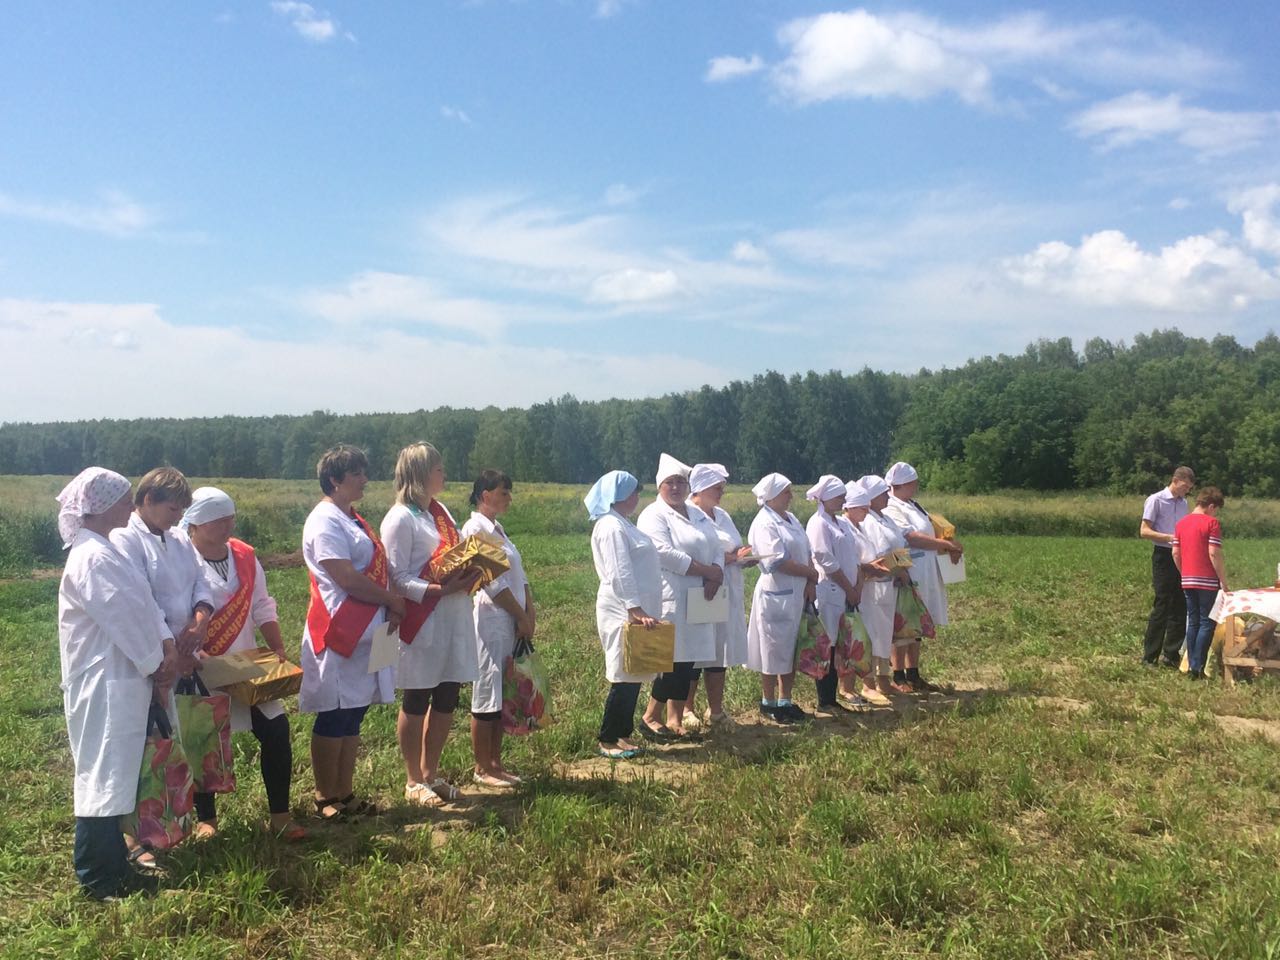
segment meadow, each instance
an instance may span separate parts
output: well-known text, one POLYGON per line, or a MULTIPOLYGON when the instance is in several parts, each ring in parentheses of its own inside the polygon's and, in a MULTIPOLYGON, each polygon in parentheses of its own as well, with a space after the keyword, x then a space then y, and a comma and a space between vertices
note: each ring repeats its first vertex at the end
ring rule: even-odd
MULTIPOLYGON (((529 779, 512 797, 469 786, 470 750, 460 710, 443 769, 466 793, 458 806, 436 813, 404 807, 392 707, 370 712, 357 783, 389 807, 387 815, 338 826, 313 825, 314 839, 297 846, 269 841, 258 827, 266 808, 251 736, 236 738, 239 791, 220 800, 221 835, 167 855, 170 877, 160 895, 100 906, 79 895, 71 871, 70 766, 58 687, 55 578, 28 575, 55 558, 16 552, 0 592, 0 882, 0 957, 117 958, 632 957, 778 958, 1280 957, 1280 765, 1280 685, 1270 678, 1228 689, 1137 665, 1149 594, 1149 548, 1133 536, 1140 501, 1099 496, 927 498, 957 524, 967 549, 969 581, 952 590, 952 622, 926 650, 925 671, 950 689, 943 696, 896 698, 894 708, 784 729, 757 723, 755 675, 731 671, 728 701, 741 726, 730 733, 614 765, 593 755, 604 683, 594 625, 595 580, 577 487, 518 486, 508 526, 524 554, 539 610, 538 647, 554 675, 552 727, 508 743, 508 763, 529 779)), ((290 553, 313 495, 306 483, 226 481, 240 503, 242 531, 266 552, 290 553)), ((1239 584, 1269 584, 1275 576, 1277 504, 1230 502, 1224 515, 1229 573, 1239 584)), ((308 589, 302 569, 283 565, 268 572, 287 641, 296 652, 308 589)), ((45 517, 59 478, 7 478, 0 522, 45 517)), ((302 818, 311 801, 306 722, 294 716, 294 812, 302 818)), ((748 493, 735 489, 728 504, 744 528, 752 512, 748 493)), ((380 516, 389 499, 386 485, 374 485, 365 515, 380 516)), ((462 487, 451 486, 444 500, 464 516, 462 487)), ((800 678, 797 697, 811 708, 813 684, 800 678)))

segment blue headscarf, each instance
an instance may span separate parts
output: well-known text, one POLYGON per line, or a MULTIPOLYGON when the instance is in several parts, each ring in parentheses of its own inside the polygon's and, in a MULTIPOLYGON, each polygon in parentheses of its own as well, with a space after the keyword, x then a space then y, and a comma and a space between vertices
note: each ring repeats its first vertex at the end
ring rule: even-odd
POLYGON ((584 499, 590 518, 595 521, 608 513, 614 504, 629 497, 639 486, 638 480, 628 472, 616 469, 598 479, 584 499))

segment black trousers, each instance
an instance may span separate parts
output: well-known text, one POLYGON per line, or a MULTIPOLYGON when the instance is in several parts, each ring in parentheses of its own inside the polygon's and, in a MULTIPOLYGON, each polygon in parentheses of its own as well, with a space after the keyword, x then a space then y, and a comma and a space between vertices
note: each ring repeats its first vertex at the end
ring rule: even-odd
POLYGON ((634 716, 641 683, 617 682, 612 684, 606 699, 598 739, 601 743, 610 744, 622 738, 629 738, 634 731, 634 716))
POLYGON ((125 843, 121 832, 119 816, 103 817, 76 817, 73 859, 76 875, 83 888, 92 896, 100 898, 117 894, 130 874, 125 843))
POLYGON ((1179 572, 1173 562, 1171 549, 1153 546, 1152 563, 1152 578, 1154 600, 1144 639, 1143 660, 1155 664, 1162 655, 1167 663, 1178 665, 1180 658, 1180 648, 1186 634, 1186 605, 1179 572))
POLYGON ((823 678, 815 680, 815 685, 819 706, 829 706, 837 704, 838 675, 835 665, 836 652, 833 648, 831 655, 831 660, 827 674, 823 678))
MULTIPOLYGON (((251 707, 252 732, 260 744, 260 769, 267 795, 269 812, 273 814, 287 813, 289 809, 289 797, 292 763, 292 753, 287 714, 283 714, 273 719, 267 719, 257 707, 251 707)), ((216 819, 215 795, 210 793, 196 793, 193 798, 198 820, 209 821, 216 819)))
POLYGON ((664 703, 670 700, 681 701, 687 700, 689 688, 694 676, 693 661, 673 663, 673 671, 659 674, 652 685, 651 695, 654 700, 664 703))

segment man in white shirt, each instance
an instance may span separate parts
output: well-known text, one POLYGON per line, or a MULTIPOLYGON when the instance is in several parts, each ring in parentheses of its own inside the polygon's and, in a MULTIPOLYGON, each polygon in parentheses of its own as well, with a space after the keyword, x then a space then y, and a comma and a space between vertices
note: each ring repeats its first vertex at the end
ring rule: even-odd
POLYGON ((1176 523, 1189 513, 1185 497, 1195 484, 1195 472, 1188 466, 1178 466, 1168 486, 1152 495, 1145 501, 1139 536, 1153 543, 1152 576, 1154 599, 1144 638, 1143 662, 1151 666, 1179 667, 1180 649, 1186 633, 1186 610, 1180 575, 1173 561, 1171 546, 1176 523))

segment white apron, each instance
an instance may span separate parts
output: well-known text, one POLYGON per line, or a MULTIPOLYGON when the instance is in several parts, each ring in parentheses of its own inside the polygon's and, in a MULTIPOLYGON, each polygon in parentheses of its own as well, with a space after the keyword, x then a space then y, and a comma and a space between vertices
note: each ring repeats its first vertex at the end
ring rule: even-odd
MULTIPOLYGON (((911 547, 910 552, 913 563, 910 573, 913 581, 936 626, 943 626, 948 623, 946 585, 942 582, 937 551, 911 547)), ((906 533, 913 531, 934 537, 934 529, 926 511, 914 501, 904 501, 892 496, 884 512, 906 533)))
MULTIPOLYGON (((265 572, 255 555, 255 577, 250 611, 239 633, 225 653, 232 653, 257 650, 258 646, 255 636, 256 629, 263 624, 278 621, 276 601, 267 593, 265 572)), ((197 552, 197 557, 216 612, 221 611, 240 586, 234 557, 228 556, 227 579, 223 580, 220 573, 197 552)), ((241 732, 251 730, 251 708, 231 696, 231 720, 233 732, 241 732)), ((285 711, 280 701, 274 700, 255 705, 268 721, 282 715, 285 711)))
POLYGON ((662 581, 657 550, 650 538, 624 517, 612 510, 594 522, 591 538, 593 562, 600 581, 597 595, 596 614, 598 633, 605 659, 605 674, 610 682, 646 682, 654 679, 655 674, 627 674, 623 668, 623 629, 629 618, 628 609, 639 606, 648 616, 659 617, 662 601, 662 581))
MULTIPOLYGON (((715 650, 711 658, 705 661, 694 662, 696 667, 731 667, 745 665, 747 657, 747 624, 745 604, 744 572, 741 564, 734 563, 726 565, 724 583, 727 595, 729 613, 726 622, 715 624, 715 650)), ((744 543, 729 514, 717 505, 714 519, 721 555, 740 548, 744 543)), ((687 505, 690 510, 701 509, 688 500, 687 505)))
POLYGON ((793 672, 797 637, 804 606, 804 589, 808 580, 774 571, 783 559, 806 565, 810 563, 810 550, 804 527, 791 512, 780 515, 763 505, 749 528, 748 540, 753 552, 767 557, 761 564, 761 574, 755 586, 748 624, 748 647, 747 666, 760 674, 783 675, 793 672))
POLYGON ((842 572, 854 587, 858 585, 860 556, 858 541, 851 524, 842 516, 830 515, 820 503, 806 525, 806 534, 810 545, 813 561, 819 572, 819 579, 816 589, 816 604, 820 618, 829 637, 834 642, 838 636, 840 621, 848 606, 845 592, 832 578, 835 573, 842 572))
POLYGON ((512 656, 516 640, 515 618, 491 599, 508 589, 519 606, 524 610, 527 580, 519 552, 500 524, 477 512, 473 512, 460 531, 461 537, 482 534, 501 539, 510 569, 476 593, 474 607, 474 622, 479 678, 472 686, 471 711, 478 713, 492 713, 502 710, 502 680, 506 659, 512 656))
MULTIPOLYGON (((443 682, 473 682, 479 678, 479 672, 471 596, 460 592, 442 597, 418 631, 411 644, 400 643, 395 685, 397 689, 431 689, 443 682)), ((393 590, 415 601, 421 601, 427 590, 428 581, 420 578, 419 574, 440 543, 440 537, 430 513, 395 503, 388 511, 381 524, 381 535, 387 551, 393 590)))
MULTIPOLYGON (((379 608, 359 640, 351 657, 344 657, 329 648, 316 654, 305 621, 300 660, 303 676, 298 705, 300 713, 315 713, 394 701, 394 668, 388 667, 371 675, 368 670, 372 634, 385 620, 385 608, 379 608)), ((316 579, 322 601, 332 614, 348 596, 326 572, 320 560, 345 559, 351 562, 357 572, 365 570, 374 556, 373 542, 355 522, 330 501, 320 501, 309 516, 303 530, 303 556, 308 570, 316 579)))
POLYGON ((146 580, 101 535, 82 529, 73 541, 60 584, 58 612, 60 656, 65 715, 74 767, 74 814, 79 817, 106 817, 127 814, 134 811, 152 689, 150 677, 163 661, 163 641, 168 635, 146 580))
POLYGON ((658 553, 662 579, 662 618, 675 624, 675 662, 702 662, 713 657, 716 649, 714 624, 690 624, 687 619, 688 593, 690 589, 702 590, 702 577, 685 574, 692 562, 723 567, 723 556, 714 521, 695 506, 685 505, 686 517, 659 498, 642 511, 636 523, 637 528, 651 539, 658 553))
MULTIPOLYGON (((896 608, 896 588, 891 578, 870 578, 865 581, 859 611, 872 643, 872 656, 889 659, 892 648, 892 638, 896 608)), ((867 562, 884 556, 893 550, 906 547, 901 530, 888 518, 871 510, 858 526, 870 548, 867 562)))

